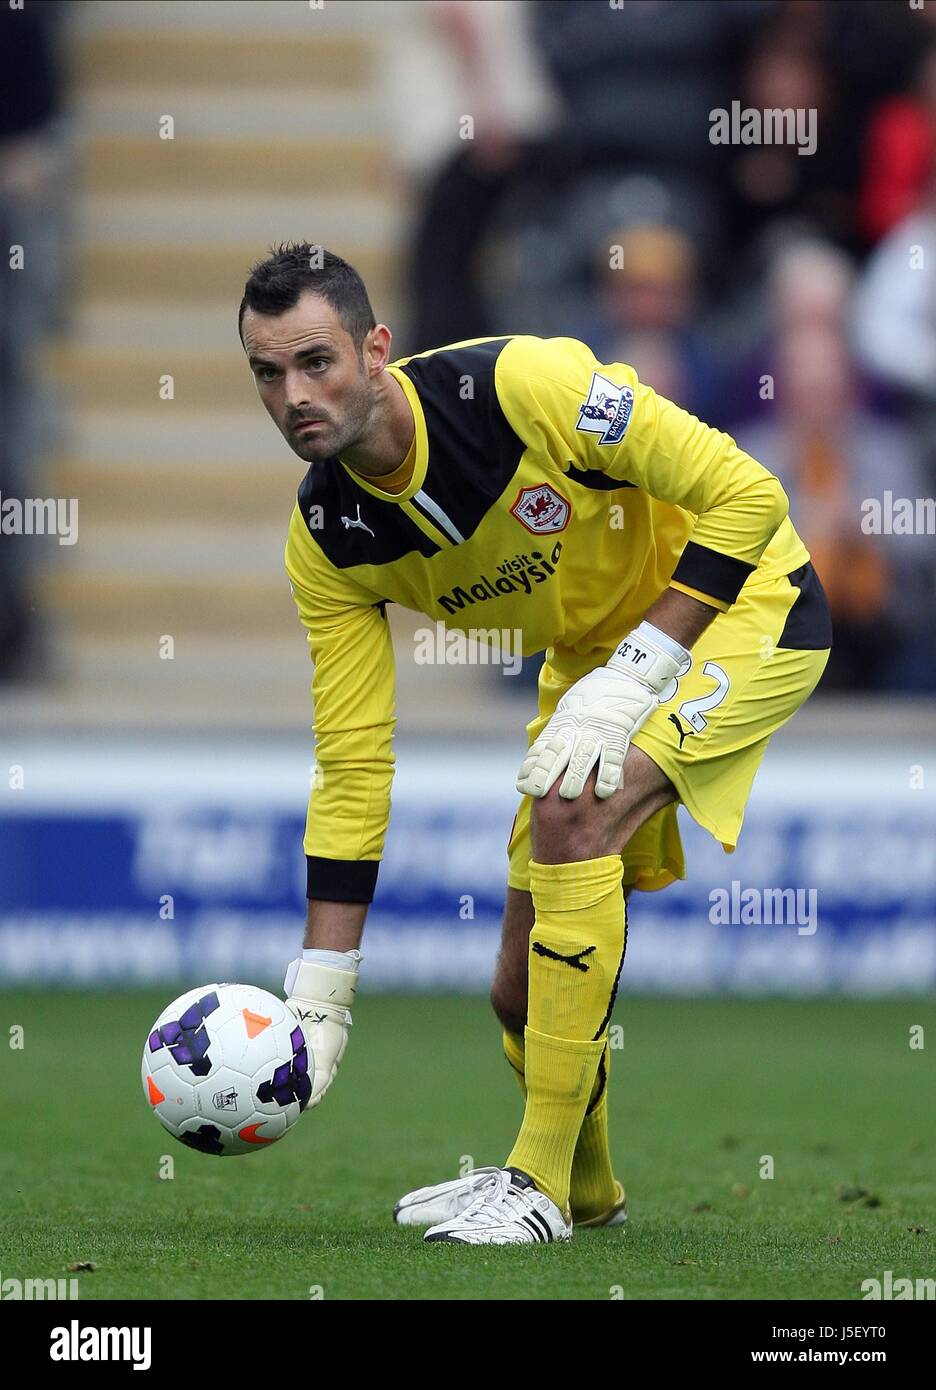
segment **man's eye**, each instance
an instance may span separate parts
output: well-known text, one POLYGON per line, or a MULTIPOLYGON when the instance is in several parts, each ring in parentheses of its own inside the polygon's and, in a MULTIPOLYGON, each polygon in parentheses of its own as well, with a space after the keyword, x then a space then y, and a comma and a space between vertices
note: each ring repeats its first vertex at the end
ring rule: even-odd
POLYGON ((276 373, 275 369, 271 368, 261 368, 263 367, 257 369, 256 373, 259 379, 266 382, 270 381, 276 373))
POLYGON ((329 361, 327 358, 319 358, 315 359, 309 359, 309 364, 317 367, 320 365, 327 366, 329 361))

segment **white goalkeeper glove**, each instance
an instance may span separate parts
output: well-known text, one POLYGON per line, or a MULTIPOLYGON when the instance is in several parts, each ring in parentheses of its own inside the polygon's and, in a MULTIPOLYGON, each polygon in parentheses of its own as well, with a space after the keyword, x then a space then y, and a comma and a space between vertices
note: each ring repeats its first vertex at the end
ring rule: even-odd
POLYGON ((355 994, 361 953, 356 950, 346 953, 328 952, 329 956, 346 955, 353 964, 352 968, 334 968, 329 965, 298 959, 290 962, 284 982, 287 1006, 299 1020, 306 1040, 311 1064, 312 1090, 307 1108, 312 1108, 320 1102, 334 1078, 345 1051, 352 1022, 350 1010, 355 994))
POLYGON ((593 768, 598 765, 595 793, 601 800, 609 797, 620 787, 624 760, 632 737, 659 704, 661 692, 678 675, 686 673, 691 664, 691 654, 672 638, 645 620, 621 642, 607 664, 592 671, 576 682, 559 700, 556 711, 530 748, 518 774, 517 791, 536 797, 543 797, 565 771, 558 795, 569 800, 579 797, 593 768))

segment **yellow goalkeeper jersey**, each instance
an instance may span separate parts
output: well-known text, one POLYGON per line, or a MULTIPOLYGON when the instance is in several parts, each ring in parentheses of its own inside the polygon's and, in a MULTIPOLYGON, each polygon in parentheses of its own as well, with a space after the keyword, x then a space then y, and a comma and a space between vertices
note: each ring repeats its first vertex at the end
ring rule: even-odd
POLYGON ((305 839, 309 898, 364 902, 372 899, 388 821, 393 767, 394 665, 385 604, 394 602, 457 630, 520 631, 524 656, 546 649, 553 668, 593 655, 599 665, 669 584, 726 611, 744 584, 773 583, 810 559, 788 516, 787 498, 776 478, 722 434, 642 384, 628 365, 600 363, 580 340, 519 335, 462 342, 399 360, 386 368, 403 388, 415 416, 415 468, 404 490, 386 493, 336 459, 313 463, 300 486, 286 545, 286 568, 311 649, 317 772, 310 797, 305 839))

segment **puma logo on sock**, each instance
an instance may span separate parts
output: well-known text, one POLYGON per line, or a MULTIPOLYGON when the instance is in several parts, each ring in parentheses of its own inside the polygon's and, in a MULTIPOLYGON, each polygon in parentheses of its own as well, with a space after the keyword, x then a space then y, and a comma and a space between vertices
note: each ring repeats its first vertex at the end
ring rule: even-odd
POLYGON ((589 967, 582 958, 594 952, 597 948, 593 945, 568 955, 563 955, 556 952, 538 942, 534 942, 531 949, 538 954, 568 964, 573 968, 587 973, 589 967))

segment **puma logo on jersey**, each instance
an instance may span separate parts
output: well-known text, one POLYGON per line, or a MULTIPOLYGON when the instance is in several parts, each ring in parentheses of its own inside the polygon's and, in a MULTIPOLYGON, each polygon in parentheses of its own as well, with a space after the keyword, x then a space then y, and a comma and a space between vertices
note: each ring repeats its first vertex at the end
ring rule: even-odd
POLYGON ((357 505, 357 516, 354 520, 346 516, 342 516, 341 519, 345 529, 358 528, 363 529, 374 537, 376 533, 361 519, 360 510, 360 504, 357 505))
POLYGON ((584 962, 583 957, 588 956, 597 949, 594 945, 590 946, 579 951, 568 955, 562 955, 537 942, 533 942, 532 947, 533 951, 542 956, 568 964, 573 968, 587 973, 589 965, 584 962))

